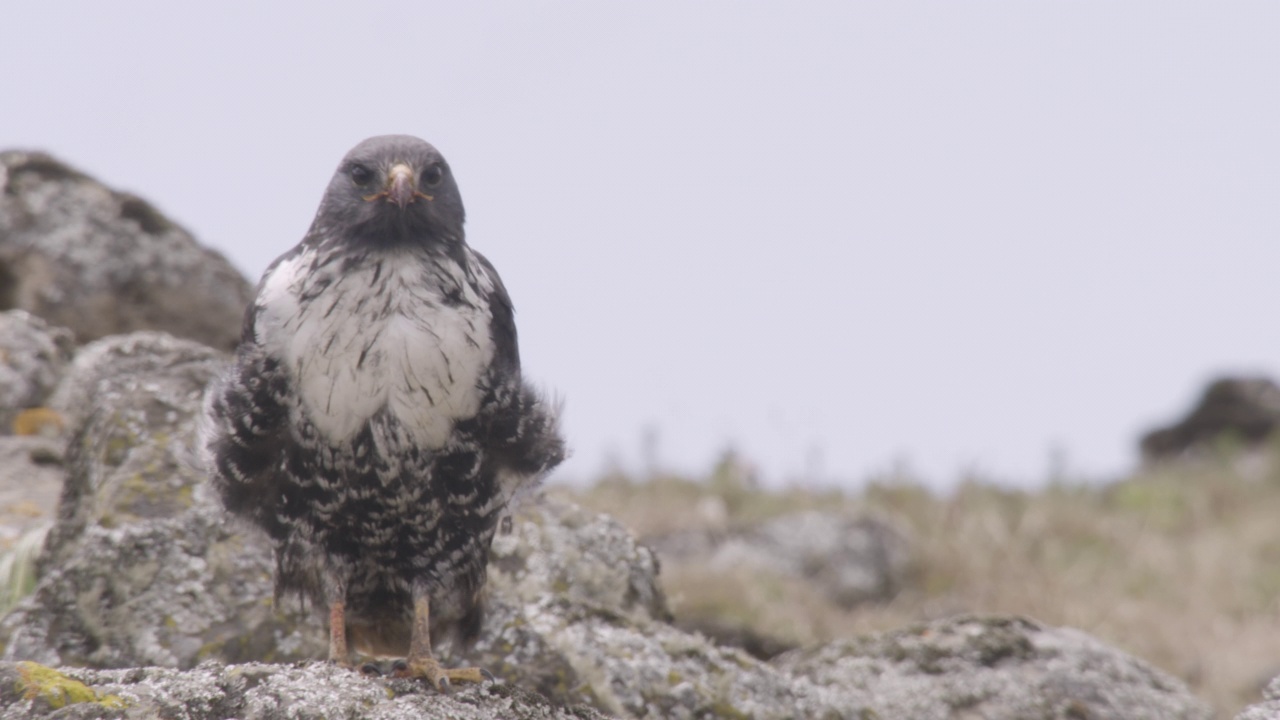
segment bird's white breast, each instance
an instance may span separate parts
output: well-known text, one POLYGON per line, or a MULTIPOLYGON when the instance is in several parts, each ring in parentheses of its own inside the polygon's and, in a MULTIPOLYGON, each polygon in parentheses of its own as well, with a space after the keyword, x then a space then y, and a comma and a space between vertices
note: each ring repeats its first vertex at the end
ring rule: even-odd
POLYGON ((446 444, 454 421, 476 414, 481 400, 480 378, 494 356, 488 307, 463 278, 463 270, 451 260, 429 262, 417 255, 383 259, 380 271, 371 262, 343 273, 340 261, 312 271, 313 250, 280 263, 265 282, 258 301, 261 307, 255 329, 258 341, 291 369, 301 412, 333 443, 348 440, 384 408, 421 447, 438 448, 446 444), (440 279, 459 285, 464 303, 445 304, 440 279))

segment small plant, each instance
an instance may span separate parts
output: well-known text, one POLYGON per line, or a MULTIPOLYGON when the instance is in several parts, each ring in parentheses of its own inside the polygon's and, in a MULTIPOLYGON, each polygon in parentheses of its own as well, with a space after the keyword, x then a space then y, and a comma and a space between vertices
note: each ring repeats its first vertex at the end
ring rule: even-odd
POLYGON ((35 588, 35 563, 51 525, 46 523, 25 532, 12 547, 0 554, 0 615, 4 614, 35 588))

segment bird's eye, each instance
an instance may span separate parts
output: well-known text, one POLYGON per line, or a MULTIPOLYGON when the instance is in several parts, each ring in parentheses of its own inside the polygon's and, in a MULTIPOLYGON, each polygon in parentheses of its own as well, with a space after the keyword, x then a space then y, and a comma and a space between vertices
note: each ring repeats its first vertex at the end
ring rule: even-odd
POLYGON ((432 188, 438 186, 444 178, 444 171, 441 165, 437 164, 433 164, 424 170, 422 174, 422 182, 425 187, 432 188))
POLYGON ((348 173, 354 183, 358 186, 366 186, 373 178, 373 171, 365 165, 359 164, 355 164, 349 168, 348 173))

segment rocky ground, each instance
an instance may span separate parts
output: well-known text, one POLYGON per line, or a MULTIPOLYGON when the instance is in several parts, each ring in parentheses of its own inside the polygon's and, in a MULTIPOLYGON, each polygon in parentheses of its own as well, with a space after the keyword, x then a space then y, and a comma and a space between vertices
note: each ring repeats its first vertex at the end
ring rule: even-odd
MULTIPOLYGON (((912 534, 886 515, 810 512, 772 516, 752 526, 716 524, 726 511, 712 503, 690 509, 708 522, 647 533, 644 544, 622 522, 558 496, 527 500, 492 548, 487 620, 478 643, 468 650, 443 648, 451 663, 481 664, 500 680, 442 697, 410 682, 371 677, 314 661, 324 655, 324 624, 304 608, 272 604, 269 553, 263 540, 221 513, 192 451, 203 388, 227 357, 250 286, 223 261, 139 198, 119 194, 46 155, 0 153, 0 535, 12 601, 0 624, 0 717, 347 718, 355 717, 992 718, 1209 718, 1212 712, 1182 681, 1081 631, 1009 614, 952 615, 846 640, 763 646, 742 635, 743 625, 716 613, 673 614, 659 565, 698 566, 805 587, 834 606, 849 608, 891 597, 917 578, 912 534), (174 306, 174 287, 187 293, 188 310, 174 306)), ((1241 717, 1270 717, 1261 704, 1241 717)))

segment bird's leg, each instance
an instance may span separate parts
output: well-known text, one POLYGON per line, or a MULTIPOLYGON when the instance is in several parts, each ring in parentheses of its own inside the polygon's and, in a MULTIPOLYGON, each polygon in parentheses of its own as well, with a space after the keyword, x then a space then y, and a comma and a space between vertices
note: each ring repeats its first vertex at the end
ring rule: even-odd
POLYGON ((330 626, 329 641, 329 661, 348 668, 351 664, 346 640, 345 623, 345 602, 340 599, 329 601, 329 622, 330 626))
POLYGON ((464 682, 479 683, 486 679, 493 680, 493 675, 486 670, 476 667, 447 669, 442 667, 432 653, 430 634, 430 602, 426 594, 415 589, 414 596, 414 612, 410 642, 410 649, 403 668, 396 671, 396 677, 408 677, 425 678, 435 689, 448 692, 453 682, 464 682))
POLYGON ((329 661, 344 667, 351 667, 350 657, 347 644, 345 622, 345 583, 338 581, 333 581, 328 588, 329 614, 329 661))

